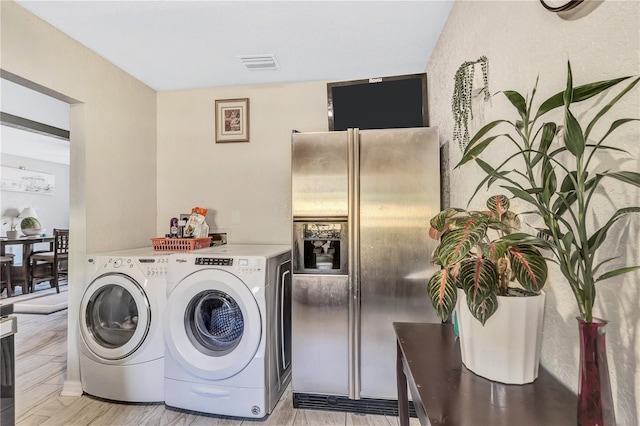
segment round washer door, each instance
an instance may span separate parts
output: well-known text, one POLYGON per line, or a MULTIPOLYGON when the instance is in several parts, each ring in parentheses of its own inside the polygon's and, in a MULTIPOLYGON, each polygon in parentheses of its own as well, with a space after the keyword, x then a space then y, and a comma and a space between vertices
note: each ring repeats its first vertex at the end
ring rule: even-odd
POLYGON ((202 378, 219 380, 233 376, 244 369, 254 357, 260 344, 262 329, 260 310, 252 293, 238 277, 225 271, 213 269, 205 269, 193 273, 179 282, 168 298, 165 313, 165 344, 173 358, 184 368, 191 373, 202 378))
POLYGON ((88 286, 81 300, 80 315, 80 330, 83 341, 91 353, 102 360, 111 361, 121 360, 133 354, 143 343, 149 332, 151 319, 150 308, 150 303, 142 287, 130 276, 116 273, 108 273, 98 277, 88 286))

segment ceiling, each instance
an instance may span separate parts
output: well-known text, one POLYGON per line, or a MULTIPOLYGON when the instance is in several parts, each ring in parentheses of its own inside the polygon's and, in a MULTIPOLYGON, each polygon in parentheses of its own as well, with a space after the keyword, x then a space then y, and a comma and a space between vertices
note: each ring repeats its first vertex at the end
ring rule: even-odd
MULTIPOLYGON (((18 4, 157 91, 192 89, 210 87, 308 81, 337 81, 418 73, 424 72, 429 58, 448 17, 454 0, 438 1, 258 1, 47 1, 17 0, 18 4), (274 54, 278 67, 273 69, 248 70, 238 57, 274 54)), ((68 105, 2 80, 2 111, 65 129, 69 128, 68 105), (56 123, 47 123, 47 116, 56 117, 56 123)), ((36 134, 2 126, 2 153, 69 164, 69 143, 36 134)))
POLYGON ((17 3, 157 91, 223 86, 320 80, 333 81, 389 76, 424 72, 429 58, 446 21, 454 1, 150 1, 46 1, 18 0, 17 3), (238 56, 274 54, 280 68, 267 70, 246 70, 238 56))

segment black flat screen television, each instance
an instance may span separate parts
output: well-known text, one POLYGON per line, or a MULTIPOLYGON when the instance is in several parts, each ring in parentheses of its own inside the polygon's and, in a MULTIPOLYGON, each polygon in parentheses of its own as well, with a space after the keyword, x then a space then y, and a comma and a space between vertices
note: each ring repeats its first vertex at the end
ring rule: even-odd
POLYGON ((346 130, 348 128, 372 129, 420 127, 428 127, 427 88, 427 73, 327 83, 328 117, 330 131, 346 130))

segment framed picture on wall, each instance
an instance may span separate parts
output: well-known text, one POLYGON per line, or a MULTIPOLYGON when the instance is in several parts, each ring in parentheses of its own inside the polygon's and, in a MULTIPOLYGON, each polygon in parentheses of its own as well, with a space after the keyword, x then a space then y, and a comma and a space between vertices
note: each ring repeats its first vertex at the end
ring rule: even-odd
POLYGON ((249 142, 249 98, 242 98, 240 99, 227 99, 215 101, 215 116, 216 138, 216 143, 241 142, 249 142))
POLYGON ((4 191, 24 192, 38 194, 53 195, 55 187, 55 178, 54 174, 24 169, 24 167, 16 168, 0 166, 0 189, 4 191))

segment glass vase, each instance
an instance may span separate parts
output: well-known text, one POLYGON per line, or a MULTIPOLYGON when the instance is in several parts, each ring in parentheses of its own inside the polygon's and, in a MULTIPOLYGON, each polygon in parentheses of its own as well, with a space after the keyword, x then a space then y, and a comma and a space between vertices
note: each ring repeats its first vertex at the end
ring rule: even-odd
POLYGON ((606 329, 607 321, 593 317, 592 322, 585 322, 581 317, 577 317, 580 336, 580 356, 578 402, 578 426, 615 426, 615 417, 606 352, 606 329))

